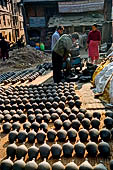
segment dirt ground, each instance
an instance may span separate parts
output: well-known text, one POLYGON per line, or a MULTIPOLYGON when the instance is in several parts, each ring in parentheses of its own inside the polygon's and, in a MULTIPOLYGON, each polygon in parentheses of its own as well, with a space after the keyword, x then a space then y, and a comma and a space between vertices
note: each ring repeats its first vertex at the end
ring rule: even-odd
POLYGON ((28 46, 26 46, 26 47, 18 49, 14 49, 13 51, 9 51, 9 59, 4 62, 3 62, 1 58, 0 59, 0 74, 5 73, 3 72, 14 71, 22 70, 27 68, 34 67, 45 62, 47 62, 51 61, 51 54, 45 53, 41 51, 37 50, 35 50, 35 48, 28 46))

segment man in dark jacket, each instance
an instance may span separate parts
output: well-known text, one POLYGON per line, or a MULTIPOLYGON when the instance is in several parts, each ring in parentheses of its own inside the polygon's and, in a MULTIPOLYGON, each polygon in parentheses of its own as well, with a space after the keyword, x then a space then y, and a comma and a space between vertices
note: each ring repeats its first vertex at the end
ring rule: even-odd
POLYGON ((1 56, 4 62, 6 58, 7 60, 9 57, 8 51, 10 47, 9 43, 6 41, 4 37, 2 37, 0 41, 0 42, 1 56))
POLYGON ((66 60, 70 52, 70 50, 74 41, 76 40, 74 39, 78 39, 78 33, 73 33, 71 36, 67 34, 62 35, 57 41, 54 47, 53 46, 52 56, 53 72, 53 78, 55 83, 59 83, 61 81, 62 77, 62 72, 61 72, 63 64, 63 61, 66 60))

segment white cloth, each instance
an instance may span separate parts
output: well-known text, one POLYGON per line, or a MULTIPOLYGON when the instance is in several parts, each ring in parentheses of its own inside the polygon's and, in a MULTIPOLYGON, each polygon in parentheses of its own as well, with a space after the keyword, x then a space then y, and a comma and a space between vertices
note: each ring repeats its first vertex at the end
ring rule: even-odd
POLYGON ((113 75, 110 82, 109 94, 110 102, 112 105, 113 103, 113 75))
POLYGON ((60 37, 60 33, 59 35, 58 31, 54 31, 56 32, 52 35, 52 38, 51 49, 52 51, 57 41, 60 37))
POLYGON ((109 64, 96 76, 95 81, 96 89, 94 90, 98 93, 103 93, 106 86, 109 80, 111 79, 113 71, 113 62, 112 62, 109 64))

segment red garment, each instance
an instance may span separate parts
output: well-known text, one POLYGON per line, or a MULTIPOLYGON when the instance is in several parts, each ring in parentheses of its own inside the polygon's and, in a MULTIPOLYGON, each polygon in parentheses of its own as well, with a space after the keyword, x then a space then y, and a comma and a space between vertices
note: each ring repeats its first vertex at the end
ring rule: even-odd
POLYGON ((98 44, 99 46, 99 41, 96 41, 90 40, 88 51, 89 58, 90 56, 93 62, 93 60, 98 60, 99 56, 99 49, 98 44))
POLYGON ((97 41, 101 41, 101 32, 98 30, 94 31, 90 31, 88 35, 88 39, 87 42, 89 45, 90 40, 97 41))

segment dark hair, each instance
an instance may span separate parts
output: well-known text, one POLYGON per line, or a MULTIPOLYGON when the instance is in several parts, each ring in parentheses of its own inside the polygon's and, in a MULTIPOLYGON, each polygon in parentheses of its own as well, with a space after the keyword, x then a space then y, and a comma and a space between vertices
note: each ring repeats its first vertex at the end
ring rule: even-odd
POLYGON ((57 27, 57 30, 64 30, 64 27, 61 25, 57 27))
POLYGON ((95 26, 97 29, 97 24, 96 23, 91 26, 95 26))
POLYGON ((73 32, 75 33, 72 33, 72 38, 79 39, 79 34, 77 32, 73 32))

